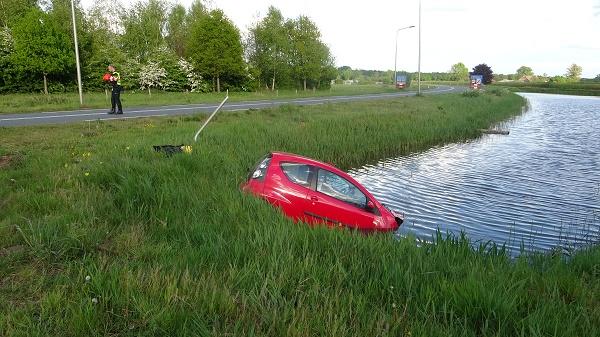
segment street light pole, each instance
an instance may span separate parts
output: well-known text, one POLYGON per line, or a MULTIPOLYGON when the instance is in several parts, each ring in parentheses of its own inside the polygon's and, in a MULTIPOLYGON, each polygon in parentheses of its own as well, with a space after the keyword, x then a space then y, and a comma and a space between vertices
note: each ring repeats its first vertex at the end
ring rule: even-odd
POLYGON ((397 81, 396 83, 397 77, 397 51, 398 39, 398 35, 399 31, 415 27, 416 26, 413 25, 409 26, 397 29, 396 33, 395 48, 395 52, 394 71, 394 80, 393 78, 394 87, 396 87, 397 81))
POLYGON ((81 79, 81 74, 79 57, 78 46, 77 36, 76 25, 75 17, 74 0, 71 0, 72 18, 73 23, 74 41, 76 60, 77 73, 78 87, 80 101, 80 105, 83 105, 82 84, 81 79))
POLYGON ((419 0, 419 17, 418 24, 419 28, 418 37, 419 41, 418 42, 418 95, 422 94, 421 93, 421 25, 421 0, 419 0))

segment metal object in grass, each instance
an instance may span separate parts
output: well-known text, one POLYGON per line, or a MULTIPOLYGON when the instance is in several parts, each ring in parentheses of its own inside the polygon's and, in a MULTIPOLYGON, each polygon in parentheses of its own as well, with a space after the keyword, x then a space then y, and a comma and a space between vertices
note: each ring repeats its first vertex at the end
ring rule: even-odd
MULTIPOLYGON (((169 157, 177 153, 186 153, 188 154, 192 152, 192 146, 188 145, 181 144, 179 145, 156 145, 152 148, 157 152, 161 152, 165 154, 169 157)), ((196 133, 194 137, 194 142, 197 142, 197 139, 202 130, 204 129, 211 120, 222 107, 228 99, 228 89, 227 94, 223 101, 219 105, 208 118, 196 133)))
POLYGON ((179 153, 188 153, 188 154, 192 152, 192 147, 187 145, 181 144, 179 145, 157 145, 153 146, 153 148, 156 152, 160 152, 164 153, 169 157, 174 154, 179 153))
POLYGON ((507 130, 488 129, 487 129, 479 129, 479 131, 485 134, 492 134, 505 135, 509 135, 510 132, 507 130))
POLYGON ((222 107, 228 99, 228 89, 227 91, 227 95, 224 99, 211 115, 208 118, 196 133, 194 137, 194 142, 197 142, 197 139, 200 134, 202 131, 216 114, 222 107))

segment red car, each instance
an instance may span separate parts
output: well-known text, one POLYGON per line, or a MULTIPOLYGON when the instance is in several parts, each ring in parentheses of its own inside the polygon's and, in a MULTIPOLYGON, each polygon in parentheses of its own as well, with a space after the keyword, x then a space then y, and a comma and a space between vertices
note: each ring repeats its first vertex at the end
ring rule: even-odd
POLYGON ((403 221, 404 216, 389 209, 374 198, 365 188, 344 172, 328 164, 304 157, 292 154, 279 152, 273 152, 265 156, 250 174, 247 180, 242 186, 242 190, 253 194, 265 199, 282 210, 284 214, 294 219, 310 223, 324 223, 331 227, 345 227, 367 231, 395 231, 403 221))

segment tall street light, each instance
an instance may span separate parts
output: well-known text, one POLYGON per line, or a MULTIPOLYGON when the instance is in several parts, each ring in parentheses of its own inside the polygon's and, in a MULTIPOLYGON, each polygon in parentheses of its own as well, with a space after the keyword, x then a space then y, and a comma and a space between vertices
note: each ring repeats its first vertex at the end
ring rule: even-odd
POLYGON ((395 53, 394 72, 394 80, 393 78, 394 83, 394 87, 396 87, 397 81, 397 51, 398 39, 398 35, 399 31, 406 29, 413 28, 416 26, 412 25, 410 26, 409 26, 397 29, 396 34, 395 49, 395 53))
POLYGON ((418 46, 418 95, 422 94, 421 93, 421 25, 422 27, 421 20, 421 0, 419 0, 419 12, 418 27, 419 25, 418 32, 418 41, 419 39, 418 46))
POLYGON ((76 60, 78 87, 80 101, 80 105, 83 105, 82 87, 81 78, 81 74, 79 56, 78 48, 77 33, 76 28, 74 0, 71 0, 73 26, 74 38, 74 43, 76 59, 76 60))

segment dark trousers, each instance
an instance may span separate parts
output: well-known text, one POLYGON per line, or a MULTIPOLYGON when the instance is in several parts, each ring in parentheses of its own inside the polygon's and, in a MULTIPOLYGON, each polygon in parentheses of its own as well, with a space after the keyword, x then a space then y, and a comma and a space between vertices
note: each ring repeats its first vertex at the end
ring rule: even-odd
POLYGON ((122 89, 122 87, 118 85, 114 85, 112 88, 111 103, 111 111, 115 113, 115 107, 118 107, 118 112, 121 113, 123 112, 122 105, 120 98, 120 94, 122 89))

